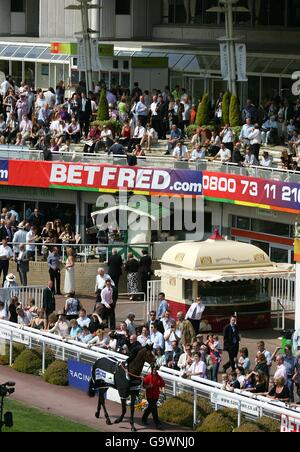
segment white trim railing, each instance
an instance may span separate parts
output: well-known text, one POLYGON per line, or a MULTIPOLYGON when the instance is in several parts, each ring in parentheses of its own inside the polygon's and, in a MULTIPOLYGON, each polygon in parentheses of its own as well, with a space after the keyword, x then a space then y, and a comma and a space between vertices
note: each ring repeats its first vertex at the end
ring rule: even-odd
MULTIPOLYGON (((179 169, 181 168, 201 171, 218 172, 265 179, 269 179, 287 182, 300 182, 300 172, 295 170, 289 170, 276 167, 248 166, 240 166, 230 162, 222 164, 220 161, 208 160, 201 160, 197 162, 185 161, 176 161, 173 157, 149 155, 137 159, 137 166, 146 167, 175 168, 179 169)), ((62 152, 57 155, 52 154, 53 162, 70 162, 96 164, 112 164, 126 166, 127 162, 126 156, 122 155, 118 156, 110 156, 106 154, 86 154, 82 152, 62 152)), ((0 158, 11 160, 21 160, 44 161, 43 151, 32 150, 26 147, 6 146, 0 147, 0 158)))
POLYGON ((18 300, 24 308, 29 305, 31 299, 35 299, 35 306, 39 308, 43 308, 43 294, 44 286, 25 286, 27 287, 19 286, 21 287, 3 288, 0 289, 0 300, 5 302, 6 308, 10 304, 12 297, 18 297, 18 300))
MULTIPOLYGON (((279 419, 281 415, 291 416, 300 422, 300 408, 294 407, 287 404, 269 399, 265 397, 245 392, 241 390, 236 390, 232 392, 225 391, 220 384, 194 377, 191 380, 183 379, 177 371, 163 367, 159 370, 161 375, 167 383, 167 393, 175 396, 181 393, 192 393, 194 397, 194 425, 197 425, 197 396, 203 396, 209 399, 217 411, 218 407, 230 405, 238 410, 239 425, 243 413, 257 417, 265 415, 279 419)), ((102 356, 111 356, 116 358, 121 361, 125 359, 125 356, 108 350, 101 349, 94 347, 90 349, 86 346, 73 341, 69 342, 64 341, 59 337, 48 333, 38 332, 29 328, 21 328, 16 325, 6 321, 0 321, 0 339, 9 342, 9 354, 10 364, 12 363, 13 355, 13 342, 24 343, 28 348, 41 347, 42 351, 42 371, 45 371, 45 359, 46 347, 51 348, 60 359, 67 360, 70 358, 86 362, 93 363, 102 356)), ((144 369, 146 373, 150 370, 147 364, 144 369)))

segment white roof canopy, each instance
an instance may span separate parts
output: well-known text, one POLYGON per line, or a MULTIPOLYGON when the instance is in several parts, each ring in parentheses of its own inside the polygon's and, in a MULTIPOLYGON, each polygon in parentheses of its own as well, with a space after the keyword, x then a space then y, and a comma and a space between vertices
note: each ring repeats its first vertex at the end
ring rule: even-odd
POLYGON ((166 278, 175 278, 185 280, 212 282, 227 282, 249 280, 271 279, 283 277, 292 279, 295 278, 295 272, 292 265, 286 264, 279 264, 269 267, 262 267, 255 269, 247 268, 249 269, 224 270, 208 271, 193 271, 186 269, 182 269, 163 266, 161 270, 155 272, 155 275, 166 278))

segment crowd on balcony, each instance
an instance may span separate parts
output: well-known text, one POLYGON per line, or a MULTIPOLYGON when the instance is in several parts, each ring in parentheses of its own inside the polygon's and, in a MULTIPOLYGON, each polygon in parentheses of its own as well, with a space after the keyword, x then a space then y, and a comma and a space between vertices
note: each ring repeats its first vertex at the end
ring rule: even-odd
POLYGON ((206 125, 199 128, 198 104, 192 104, 190 94, 178 85, 173 89, 166 87, 162 90, 142 91, 137 82, 131 92, 119 86, 106 89, 104 82, 99 82, 92 91, 86 94, 84 81, 72 92, 68 91, 61 80, 55 89, 50 87, 45 93, 40 88, 34 93, 31 87, 24 82, 20 87, 16 86, 12 78, 8 76, 0 88, 0 144, 13 144, 17 146, 27 146, 43 152, 45 161, 60 159, 61 154, 70 151, 73 144, 82 144, 86 153, 106 152, 115 156, 127 156, 129 164, 135 165, 138 158, 143 158, 159 140, 166 140, 166 155, 171 155, 177 160, 194 161, 206 159, 214 159, 246 166, 261 165, 268 168, 275 164, 267 151, 263 155, 260 147, 280 144, 286 146, 286 150, 282 153, 280 165, 283 169, 298 170, 300 165, 300 98, 293 102, 286 98, 277 97, 267 100, 263 104, 255 105, 249 98, 240 111, 242 128, 231 127, 226 121, 224 93, 221 93, 216 101, 207 103, 206 125), (107 108, 106 117, 107 121, 95 121, 99 116, 99 110, 107 108), (103 89, 105 94, 101 101, 103 89))

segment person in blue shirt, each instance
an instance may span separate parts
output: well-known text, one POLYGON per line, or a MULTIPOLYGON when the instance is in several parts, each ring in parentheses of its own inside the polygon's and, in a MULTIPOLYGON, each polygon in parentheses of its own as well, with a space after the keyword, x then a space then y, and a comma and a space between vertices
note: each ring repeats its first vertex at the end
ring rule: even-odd
POLYGON ((165 155, 169 155, 171 152, 176 146, 181 139, 182 137, 182 131, 175 125, 173 125, 172 128, 169 140, 168 141, 168 149, 165 155))
POLYGON ((163 317, 165 313, 169 308, 169 307, 168 303, 165 298, 165 294, 164 293, 160 293, 159 296, 159 305, 157 313, 157 319, 159 319, 159 320, 163 317))

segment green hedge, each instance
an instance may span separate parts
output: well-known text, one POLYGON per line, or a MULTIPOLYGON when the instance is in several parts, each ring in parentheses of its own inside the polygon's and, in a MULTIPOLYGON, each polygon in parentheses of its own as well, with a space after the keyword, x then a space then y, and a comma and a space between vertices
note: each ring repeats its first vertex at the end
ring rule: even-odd
POLYGON ((231 97, 231 93, 227 91, 225 93, 223 97, 222 106, 222 123, 223 125, 231 123, 230 122, 229 113, 231 97))
POLYGON ((234 430, 235 433, 243 433, 260 432, 262 433, 263 431, 259 426, 257 423, 252 422, 248 422, 243 424, 242 425, 234 430))
POLYGON ((202 126, 209 123, 209 112, 210 114, 209 105, 209 96, 207 92, 206 94, 204 94, 201 102, 199 105, 196 117, 196 125, 198 126, 202 126))
POLYGON ((31 350, 27 349, 29 350, 24 350, 17 358, 14 363, 13 367, 16 371, 28 374, 38 375, 42 367, 42 360, 41 356, 39 352, 35 350, 31 350))
MULTIPOLYGON (((193 415, 194 411, 193 396, 189 394, 182 394, 177 397, 169 398, 159 409, 159 415, 162 420, 166 422, 170 422, 179 425, 191 428, 193 428, 193 415)), ((204 418, 208 415, 214 411, 211 405, 207 400, 202 398, 197 398, 197 414, 198 422, 202 422, 204 418)))
POLYGON ((52 363, 47 369, 43 377, 45 381, 49 383, 50 384, 61 386, 67 386, 68 384, 68 367, 67 363, 63 361, 57 360, 52 363))
POLYGON ((234 424, 232 420, 227 416, 224 415, 220 412, 214 412, 205 418, 202 423, 196 430, 196 431, 201 432, 214 433, 212 432, 219 433, 228 433, 232 432, 234 428, 234 424))
MULTIPOLYGON (((13 343, 13 357, 12 355, 13 363, 16 359, 26 348, 25 346, 21 344, 13 343)), ((9 344, 6 344, 5 347, 5 354, 0 356, 0 365, 9 365, 9 362, 10 348, 9 344)))
MULTIPOLYGON (((13 365, 13 367, 16 371, 28 374, 32 374, 37 375, 41 372, 42 366, 42 354, 40 350, 32 349, 25 349, 16 359, 13 365)), ((45 354, 45 366, 46 370, 50 364, 54 362, 55 358, 54 353, 50 349, 46 349, 45 354)))

